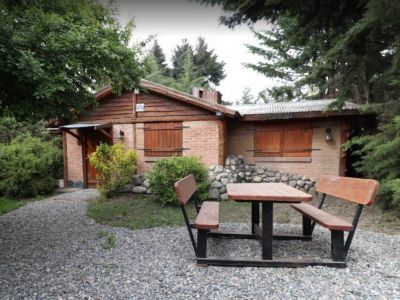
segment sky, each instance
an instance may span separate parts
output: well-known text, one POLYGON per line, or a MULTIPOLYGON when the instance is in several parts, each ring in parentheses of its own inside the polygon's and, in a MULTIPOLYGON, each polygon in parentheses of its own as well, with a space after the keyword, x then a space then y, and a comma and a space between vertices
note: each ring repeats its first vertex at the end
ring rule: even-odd
MULTIPOLYGON (((274 85, 273 81, 243 66, 243 62, 258 62, 260 58, 249 53, 244 44, 258 44, 247 25, 243 25, 232 29, 220 24, 218 19, 223 13, 219 7, 206 6, 184 0, 115 0, 114 5, 118 8, 120 24, 124 25, 133 17, 136 25, 133 37, 134 41, 143 40, 155 34, 169 62, 172 55, 173 48, 185 38, 194 46, 198 36, 204 37, 210 49, 214 49, 219 59, 226 63, 225 67, 226 77, 217 88, 223 95, 223 101, 235 101, 240 99, 244 89, 249 87, 254 95, 266 88, 274 85)), ((267 28, 267 22, 260 22, 254 25, 256 30, 267 28)))

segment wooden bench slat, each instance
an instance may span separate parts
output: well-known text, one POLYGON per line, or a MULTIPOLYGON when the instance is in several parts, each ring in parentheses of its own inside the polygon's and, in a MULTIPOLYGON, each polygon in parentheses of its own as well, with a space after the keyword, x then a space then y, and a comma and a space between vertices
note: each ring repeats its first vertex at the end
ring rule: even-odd
POLYGON ((195 224, 196 228, 199 229, 218 229, 219 227, 219 202, 205 201, 202 205, 199 213, 196 219, 195 224))
POLYGON ((194 175, 190 174, 175 183, 175 189, 179 203, 181 207, 185 206, 197 189, 195 180, 194 175))
POLYGON ((298 204, 293 204, 290 206, 316 222, 317 223, 331 230, 337 230, 350 231, 354 228, 352 224, 339 218, 319 209, 309 204, 303 203, 298 204))

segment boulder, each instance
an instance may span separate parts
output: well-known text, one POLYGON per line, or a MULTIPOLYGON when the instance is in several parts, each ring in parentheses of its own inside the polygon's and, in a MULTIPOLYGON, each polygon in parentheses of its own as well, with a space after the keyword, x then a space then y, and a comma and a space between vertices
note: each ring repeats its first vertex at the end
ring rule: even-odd
POLYGON ((298 186, 302 188, 304 187, 305 183, 303 180, 298 180, 297 183, 298 186))
POLYGON ((133 193, 138 194, 143 194, 147 192, 147 188, 143 186, 135 186, 132 190, 133 193))
POLYGON ((281 181, 284 182, 288 182, 289 180, 288 176, 285 175, 281 177, 281 181))
POLYGON ((142 181, 142 176, 138 175, 134 175, 132 178, 132 182, 134 186, 137 186, 142 184, 143 180, 142 181))
POLYGON ((289 186, 294 187, 296 186, 297 182, 293 180, 292 180, 290 181, 289 182, 289 186))
POLYGON ((150 183, 149 179, 145 179, 143 183, 143 186, 147 188, 150 187, 150 183))
POLYGON ((275 173, 277 173, 273 171, 270 171, 266 172, 266 175, 269 177, 275 177, 275 173))
POLYGON ((212 188, 216 188, 217 189, 222 187, 222 186, 221 182, 220 182, 216 180, 212 182, 211 185, 212 188))
POLYGON ((299 180, 302 178, 298 175, 292 175, 291 178, 293 180, 299 180))
POLYGON ((210 166, 207 168, 211 171, 214 171, 215 170, 215 166, 210 166))
POLYGON ((134 187, 134 185, 130 184, 129 184, 125 186, 122 191, 125 193, 133 192, 132 191, 132 190, 134 187))
POLYGON ((210 199, 214 199, 212 200, 218 199, 220 198, 220 194, 218 189, 216 188, 212 188, 209 190, 208 197, 210 199))
POLYGON ((227 190, 225 186, 224 186, 220 188, 219 191, 220 194, 226 193, 227 190))
POLYGON ((228 177, 228 173, 224 172, 220 174, 219 173, 220 178, 227 178, 228 177))
POLYGON ((253 182, 258 183, 262 182, 262 177, 260 176, 256 176, 254 177, 253 178, 253 182))
POLYGON ((208 181, 209 183, 213 182, 216 178, 216 176, 214 175, 209 175, 208 177, 208 181))
POLYGON ((226 186, 225 185, 229 182, 229 179, 227 178, 222 178, 221 181, 222 185, 226 186))
POLYGON ((220 173, 224 171, 224 167, 222 166, 216 166, 214 170, 214 174, 215 172, 216 174, 220 173))
POLYGON ((227 200, 228 198, 228 194, 226 193, 224 193, 220 195, 220 198, 224 200, 227 200))

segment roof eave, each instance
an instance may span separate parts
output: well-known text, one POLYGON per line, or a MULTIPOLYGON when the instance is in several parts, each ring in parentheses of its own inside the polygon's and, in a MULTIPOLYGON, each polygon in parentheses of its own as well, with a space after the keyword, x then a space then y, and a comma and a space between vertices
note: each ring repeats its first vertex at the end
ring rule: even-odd
POLYGON ((309 118, 330 117, 345 116, 360 115, 359 110, 355 109, 350 110, 334 111, 326 111, 322 112, 318 111, 314 112, 297 112, 289 113, 267 114, 250 114, 246 115, 246 114, 242 115, 242 119, 245 121, 250 121, 283 120, 292 119, 309 118))

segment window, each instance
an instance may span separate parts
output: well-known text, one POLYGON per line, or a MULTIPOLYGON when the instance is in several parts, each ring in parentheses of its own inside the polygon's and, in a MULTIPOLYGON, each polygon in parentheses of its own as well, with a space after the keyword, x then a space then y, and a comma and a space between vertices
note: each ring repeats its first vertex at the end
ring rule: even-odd
POLYGON ((144 128, 144 136, 145 156, 156 157, 182 156, 182 122, 170 122, 166 123, 145 123, 144 128))
POLYGON ((254 152, 254 157, 311 157, 312 145, 312 137, 313 131, 310 123, 303 123, 274 124, 272 125, 260 124, 255 127, 254 143, 255 147, 254 152))

